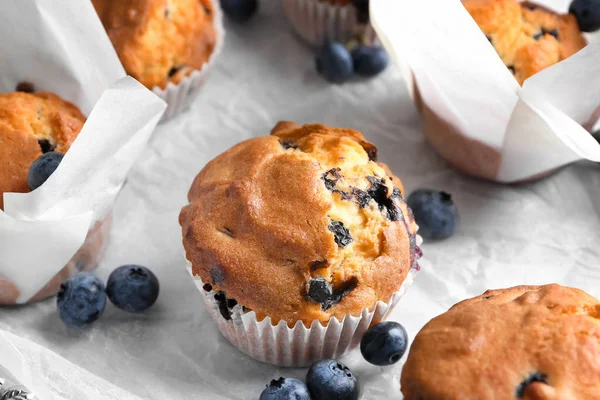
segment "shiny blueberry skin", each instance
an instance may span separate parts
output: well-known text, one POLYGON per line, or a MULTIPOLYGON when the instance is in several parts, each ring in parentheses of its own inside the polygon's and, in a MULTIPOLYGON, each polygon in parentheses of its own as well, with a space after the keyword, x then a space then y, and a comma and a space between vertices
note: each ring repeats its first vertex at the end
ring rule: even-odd
POLYGON ((312 400, 358 400, 360 390, 358 381, 347 367, 339 362, 334 360, 323 360, 313 365, 308 371, 306 381, 312 400))
POLYGON ((57 305, 59 316, 64 323, 70 327, 83 328, 87 327, 97 320, 104 310, 106 303, 106 296, 104 284, 96 277, 89 273, 81 272, 62 283, 57 296, 57 305))
POLYGON ((360 348, 362 354, 366 361, 377 366, 386 366, 394 364, 398 362, 406 352, 408 343, 408 336, 404 327, 397 322, 387 321, 375 325, 368 330, 361 339, 360 348))
POLYGON ((386 51, 382 47, 376 46, 369 46, 359 45, 351 52, 355 72, 361 76, 370 77, 377 75, 386 69, 389 63, 389 57, 386 51))
POLYGON ((573 0, 569 9, 569 13, 573 14, 577 20, 580 30, 584 32, 594 32, 600 29, 600 0, 573 0))
POLYGON ((226 15, 232 20, 236 22, 241 23, 248 21, 258 10, 258 0, 220 0, 221 7, 226 15))
POLYGON ((60 164, 64 156, 64 154, 57 152, 49 152, 44 154, 34 161, 30 167, 28 174, 28 187, 33 191, 39 187, 53 174, 60 164))
POLYGON ((301 381, 297 379, 285 378, 280 378, 276 380, 272 380, 266 388, 261 394, 259 400, 310 400, 310 395, 307 386, 301 381))
POLYGON ((429 189, 419 189, 412 193, 407 200, 407 204, 412 210, 415 220, 419 227, 419 234, 425 238, 432 239, 444 239, 450 237, 454 232, 458 223, 458 211, 453 201, 451 195, 445 192, 429 189))
POLYGON ((347 81, 351 76, 353 72, 353 63, 351 55, 345 47, 341 43, 327 41, 318 51, 316 57, 316 67, 318 72, 329 82, 337 84, 341 84, 347 81))
POLYGON ((156 302, 159 292, 159 283, 157 277, 146 267, 135 265, 125 265, 114 270, 110 275, 107 284, 106 292, 111 302, 120 309, 131 312, 140 312, 144 311, 150 307, 156 302))

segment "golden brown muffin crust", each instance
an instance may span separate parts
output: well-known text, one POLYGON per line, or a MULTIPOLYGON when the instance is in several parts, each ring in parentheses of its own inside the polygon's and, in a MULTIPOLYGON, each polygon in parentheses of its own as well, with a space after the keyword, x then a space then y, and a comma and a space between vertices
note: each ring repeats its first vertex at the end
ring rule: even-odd
POLYGON ((213 25, 214 12, 211 0, 92 0, 98 14, 127 73, 150 89, 156 86, 164 89, 169 82, 178 83, 194 70, 199 70, 208 60, 214 49, 216 41, 216 32, 213 25))
POLYGON ((431 320, 419 333, 413 343, 402 373, 402 391, 406 400, 426 399, 431 400, 497 400, 521 398, 531 400, 600 399, 600 302, 583 291, 554 284, 543 286, 522 286, 501 290, 489 290, 482 295, 456 304, 447 312, 431 320))
POLYGON ((327 321, 334 316, 341 320, 347 313, 356 315, 364 309, 373 307, 379 299, 386 303, 400 287, 414 261, 416 225, 402 197, 403 188, 398 178, 387 174, 383 166, 375 162, 376 150, 359 132, 348 129, 338 129, 322 125, 298 125, 290 123, 279 123, 270 136, 256 138, 240 143, 208 163, 195 179, 189 193, 190 205, 183 208, 180 216, 184 246, 194 274, 240 304, 257 312, 259 319, 269 315, 275 323, 281 319, 291 323, 299 320, 309 323, 314 320, 327 321), (319 276, 326 279, 340 297, 328 304, 318 302, 307 297, 308 283, 319 276))
POLYGON ((85 118, 77 107, 54 94, 46 92, 30 93, 15 92, 7 94, 0 94, 0 158, 4 166, 0 170, 0 210, 3 206, 2 194, 6 192, 28 192, 27 176, 29 168, 36 159, 43 154, 42 150, 48 151, 53 150, 64 153, 68 150, 83 126, 85 118))
POLYGON ((560 15, 548 9, 530 2, 521 3, 516 0, 463 0, 463 4, 493 45, 506 66, 511 70, 520 84, 536 73, 569 57, 586 46, 586 41, 579 29, 577 22, 572 14, 560 15))

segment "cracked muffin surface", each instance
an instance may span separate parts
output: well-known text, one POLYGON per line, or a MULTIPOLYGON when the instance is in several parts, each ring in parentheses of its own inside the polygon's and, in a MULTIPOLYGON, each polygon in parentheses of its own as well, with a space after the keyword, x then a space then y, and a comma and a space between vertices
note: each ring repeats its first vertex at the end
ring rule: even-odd
POLYGON ((600 399, 600 301, 580 290, 553 284, 542 286, 522 286, 500 290, 490 290, 479 296, 456 304, 447 312, 431 320, 416 336, 402 373, 402 391, 406 400, 503 399, 554 400, 565 399, 600 399))
POLYGON ((0 159, 4 165, 0 169, 0 209, 3 205, 2 194, 6 192, 29 192, 27 177, 30 165, 44 153, 51 151, 66 153, 82 128, 86 119, 77 107, 54 94, 46 92, 29 93, 15 92, 6 94, 0 94, 0 159))
POLYGON ((387 302, 401 286, 415 260, 416 246, 416 224, 403 198, 403 185, 384 164, 376 162, 377 149, 357 131, 318 125, 301 126, 283 121, 273 129, 271 136, 255 138, 240 143, 208 163, 195 179, 189 193, 189 203, 180 214, 184 246, 194 274, 216 292, 257 313, 259 319, 269 316, 274 324, 283 319, 291 324, 299 320, 309 324, 315 320, 326 322, 333 316, 341 320, 347 314, 358 315, 364 308, 372 308, 379 300, 387 302))
POLYGON ((127 73, 149 88, 158 87, 164 89, 169 82, 177 84, 194 70, 199 70, 209 59, 216 45, 216 33, 213 23, 214 13, 212 0, 91 0, 127 73))
POLYGON ((531 2, 520 2, 516 0, 463 0, 463 4, 496 50, 503 62, 511 71, 520 84, 536 73, 567 58, 586 46, 586 41, 579 29, 575 16, 568 14, 558 14, 548 9, 531 2))

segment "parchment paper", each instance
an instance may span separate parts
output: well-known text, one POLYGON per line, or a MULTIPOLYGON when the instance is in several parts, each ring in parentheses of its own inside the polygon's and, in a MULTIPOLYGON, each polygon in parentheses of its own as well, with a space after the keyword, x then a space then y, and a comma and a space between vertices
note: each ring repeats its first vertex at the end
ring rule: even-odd
POLYGON ((4 211, 0 211, 0 276, 12 282, 20 292, 17 302, 25 302, 33 296, 59 271, 64 267, 83 243, 92 223, 105 217, 121 187, 129 169, 140 153, 166 107, 164 103, 132 78, 127 78, 110 42, 90 2, 67 2, 56 0, 8 0, 0 3, 0 51, 0 93, 13 92, 18 83, 24 81, 32 83, 37 90, 51 91, 76 104, 88 118, 78 137, 55 173, 35 192, 24 194, 4 193, 4 211))
MULTIPOLYGON (((200 97, 188 112, 158 128, 130 175, 117 204, 111 246, 98 274, 105 279, 114 268, 125 263, 142 263, 155 270, 162 286, 156 306, 141 316, 124 313, 109 304, 102 318, 89 330, 82 333, 68 331, 56 315, 54 300, 26 307, 0 308, 0 328, 35 342, 67 360, 89 372, 74 374, 59 363, 55 369, 49 364, 37 370, 45 385, 58 380, 65 388, 62 399, 107 399, 101 388, 119 387, 122 391, 145 400, 180 399, 257 399, 268 380, 282 376, 303 378, 307 370, 285 370, 263 365, 237 352, 220 336, 205 310, 201 298, 185 270, 180 228, 177 219, 192 179, 208 160, 244 138, 267 134, 277 120, 284 119, 352 127, 361 130, 380 148, 380 156, 403 179, 408 191, 426 186, 451 192, 461 213, 461 227, 455 236, 445 242, 423 244, 427 261, 392 316, 406 326, 411 338, 430 319, 463 298, 478 295, 488 288, 555 282, 579 287, 600 297, 600 167, 588 162, 572 165, 548 179, 530 185, 501 186, 470 179, 448 168, 421 137, 418 117, 398 69, 391 67, 381 76, 369 81, 357 80, 343 86, 331 86, 316 75, 312 53, 292 36, 277 1, 262 1, 260 14, 246 26, 227 25, 228 37, 224 52, 200 97), (90 393, 73 395, 67 389, 72 386, 86 388, 85 379, 106 383, 90 393)), ((362 400, 401 400, 398 381, 402 365, 381 368, 362 363, 360 354, 354 353, 344 359, 357 374, 363 387, 362 400)), ((26 351, 36 354, 36 347, 23 342, 18 347, 26 359, 35 361, 26 351)))
MULTIPOLYGON (((371 5, 372 21, 382 40, 400 67, 410 90, 417 86, 424 103, 465 137, 479 141, 500 153, 500 164, 494 179, 501 182, 515 182, 548 172, 581 159, 600 162, 600 146, 581 125, 586 125, 590 130, 597 121, 600 108, 600 43, 592 41, 587 47, 566 60, 544 70, 527 80, 521 88, 480 29, 459 0, 400 1, 374 0, 371 5)), ((542 0, 537 3, 562 13, 567 12, 570 0, 542 0)))

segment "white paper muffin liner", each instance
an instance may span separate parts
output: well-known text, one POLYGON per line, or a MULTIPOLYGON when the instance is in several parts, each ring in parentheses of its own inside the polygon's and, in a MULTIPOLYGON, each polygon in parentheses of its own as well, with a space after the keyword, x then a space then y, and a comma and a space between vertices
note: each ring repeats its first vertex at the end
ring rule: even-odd
POLYGON ((338 5, 334 5, 321 0, 283 0, 284 11, 294 30, 301 39, 314 46, 322 45, 326 39, 338 41, 344 43, 360 35, 368 45, 377 42, 377 36, 373 27, 369 24, 359 24, 357 21, 357 15, 355 7, 351 5, 342 6, 338 5))
MULTIPOLYGON (((223 335, 236 348, 258 361, 284 367, 306 367, 320 360, 339 357, 358 346, 362 337, 372 324, 384 320, 398 303, 408 287, 413 283, 414 277, 418 270, 418 256, 399 290, 395 292, 387 303, 378 301, 373 310, 364 309, 359 316, 346 315, 342 321, 334 317, 324 326, 318 321, 313 321, 308 329, 300 320, 291 329, 284 320, 273 326, 269 316, 259 322, 254 311, 244 311, 242 305, 237 305, 230 309, 232 320, 227 320, 221 315, 214 291, 207 292, 203 288, 204 284, 199 277, 193 275, 191 262, 187 261, 187 269, 201 294, 207 310, 223 335)), ((417 234, 417 246, 423 241, 417 234)))
POLYGON ((223 47, 225 35, 225 30, 223 24, 223 14, 218 0, 212 0, 214 15, 214 26, 216 33, 216 42, 215 47, 207 62, 203 64, 200 70, 195 70, 189 75, 185 77, 177 84, 168 81, 167 88, 153 87, 152 92, 166 102, 168 106, 161 120, 164 121, 170 119, 183 111, 193 102, 200 92, 201 87, 205 84, 223 47))

